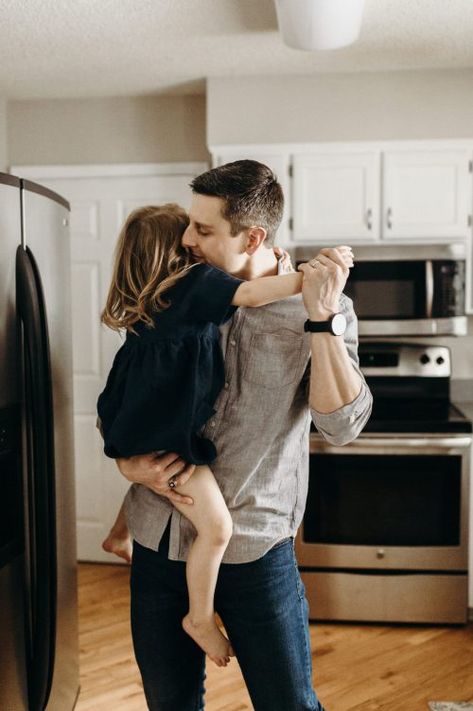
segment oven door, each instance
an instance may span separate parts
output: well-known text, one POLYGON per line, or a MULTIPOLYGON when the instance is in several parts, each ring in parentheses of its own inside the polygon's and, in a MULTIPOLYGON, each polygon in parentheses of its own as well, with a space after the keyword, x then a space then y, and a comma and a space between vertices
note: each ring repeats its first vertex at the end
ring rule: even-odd
POLYGON ((299 566, 323 569, 376 569, 462 572, 467 571, 468 493, 471 435, 429 435, 407 436, 396 434, 364 435, 344 447, 332 446, 316 434, 311 434, 309 487, 305 515, 296 540, 296 550, 299 566))

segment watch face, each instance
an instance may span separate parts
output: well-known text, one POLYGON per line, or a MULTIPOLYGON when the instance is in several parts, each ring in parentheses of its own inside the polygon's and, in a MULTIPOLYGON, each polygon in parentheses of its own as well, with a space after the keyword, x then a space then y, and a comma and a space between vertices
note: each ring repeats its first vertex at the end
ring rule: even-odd
POLYGON ((346 329, 346 319, 344 315, 340 313, 338 313, 333 316, 331 323, 332 331, 334 335, 338 336, 344 334, 346 329))

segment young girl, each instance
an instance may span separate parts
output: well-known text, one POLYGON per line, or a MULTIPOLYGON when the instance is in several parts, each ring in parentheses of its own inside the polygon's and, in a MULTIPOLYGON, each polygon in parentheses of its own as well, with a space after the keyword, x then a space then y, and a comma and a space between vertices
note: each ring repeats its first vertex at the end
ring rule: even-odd
MULTIPOLYGON (((229 641, 218 628, 215 619, 213 601, 219 566, 232 533, 231 517, 216 481, 208 465, 217 456, 213 443, 198 433, 214 412, 213 405, 224 383, 224 369, 218 326, 230 318, 237 306, 260 306, 301 292, 302 273, 265 277, 245 282, 216 268, 196 261, 182 245, 182 236, 189 222, 185 211, 174 204, 139 208, 129 215, 118 239, 112 280, 102 318, 103 323, 115 330, 126 329, 126 340, 116 355, 104 390, 99 397, 97 406, 106 456, 116 458, 156 452, 171 451, 197 466, 189 481, 179 487, 179 493, 193 497, 194 505, 173 504, 194 525, 197 535, 188 556, 186 571, 189 599, 189 610, 182 623, 185 630, 218 666, 226 666, 233 652, 229 641)), ((104 548, 130 559, 131 544, 122 508, 104 548)))

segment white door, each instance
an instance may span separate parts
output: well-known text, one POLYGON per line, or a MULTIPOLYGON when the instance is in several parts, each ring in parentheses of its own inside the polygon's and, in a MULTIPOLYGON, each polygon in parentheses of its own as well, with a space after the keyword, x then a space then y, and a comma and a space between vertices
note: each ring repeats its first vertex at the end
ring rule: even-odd
POLYGON ((96 403, 98 395, 102 390, 114 356, 122 341, 119 335, 100 324, 100 315, 108 291, 114 249, 119 230, 130 211, 139 206, 169 202, 177 202, 188 209, 191 195, 189 183, 195 174, 149 176, 52 179, 41 179, 42 183, 64 196, 71 204, 72 285, 74 393, 75 459, 77 498, 78 559, 92 561, 111 561, 113 557, 101 550, 101 543, 113 522, 128 485, 118 471, 114 462, 104 456, 101 437, 96 427, 96 403))
POLYGON ((383 155, 383 237, 389 239, 437 238, 446 239, 467 237, 471 230, 470 224, 471 194, 470 151, 466 149, 436 149, 432 148, 424 151, 412 150, 386 151, 383 155))
POLYGON ((380 160, 378 151, 350 151, 340 149, 309 154, 294 155, 293 162, 293 239, 297 242, 308 241, 331 242, 376 241, 379 237, 379 228, 380 160))

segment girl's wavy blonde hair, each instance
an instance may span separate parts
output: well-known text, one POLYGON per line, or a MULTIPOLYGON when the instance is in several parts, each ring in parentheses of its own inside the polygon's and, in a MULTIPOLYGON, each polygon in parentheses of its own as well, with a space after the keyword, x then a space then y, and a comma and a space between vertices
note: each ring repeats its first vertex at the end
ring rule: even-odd
POLYGON ((182 236, 189 223, 188 217, 184 209, 172 202, 161 206, 147 206, 136 209, 129 215, 119 235, 115 251, 113 273, 105 307, 101 315, 101 321, 113 330, 125 329, 134 333, 133 325, 141 320, 151 327, 155 326, 152 315, 166 308, 171 304, 162 297, 195 263, 190 253, 182 245, 182 236))

